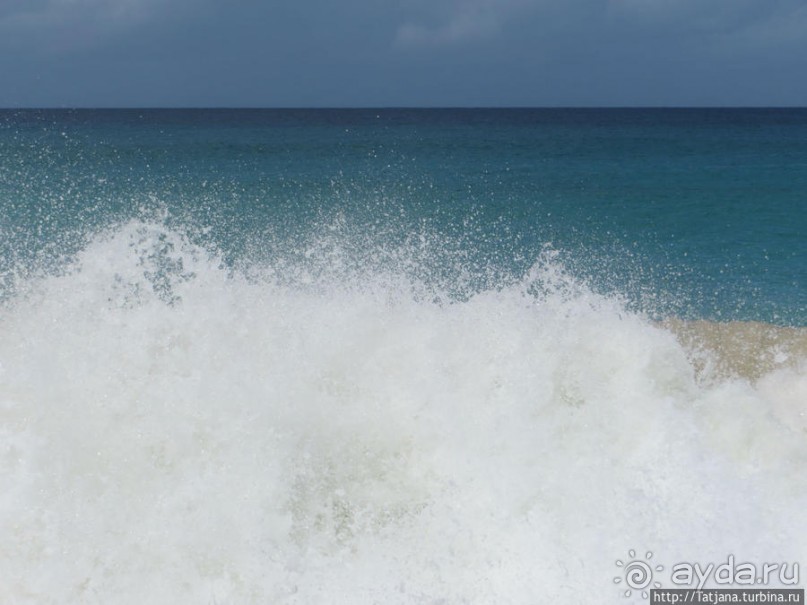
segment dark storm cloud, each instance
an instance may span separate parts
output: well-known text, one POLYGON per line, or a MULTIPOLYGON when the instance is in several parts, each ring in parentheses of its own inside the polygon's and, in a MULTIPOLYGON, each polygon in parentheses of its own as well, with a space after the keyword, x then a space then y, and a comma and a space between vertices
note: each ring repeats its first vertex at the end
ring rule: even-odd
POLYGON ((8 0, 0 6, 0 105, 667 105, 806 104, 807 98, 807 0, 395 0, 267 0, 8 0))

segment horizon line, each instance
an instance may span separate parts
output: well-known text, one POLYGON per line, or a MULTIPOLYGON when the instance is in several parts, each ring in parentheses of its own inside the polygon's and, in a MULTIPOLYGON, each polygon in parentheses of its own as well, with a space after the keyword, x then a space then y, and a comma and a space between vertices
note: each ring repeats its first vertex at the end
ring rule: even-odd
POLYGON ((0 111, 46 111, 59 110, 68 111, 91 110, 264 110, 290 111, 311 110, 333 111, 356 110, 394 111, 407 110, 578 110, 756 110, 765 109, 798 110, 807 109, 807 105, 626 105, 472 105, 358 105, 354 106, 324 105, 277 106, 241 105, 141 105, 106 105, 44 106, 0 106, 0 111))

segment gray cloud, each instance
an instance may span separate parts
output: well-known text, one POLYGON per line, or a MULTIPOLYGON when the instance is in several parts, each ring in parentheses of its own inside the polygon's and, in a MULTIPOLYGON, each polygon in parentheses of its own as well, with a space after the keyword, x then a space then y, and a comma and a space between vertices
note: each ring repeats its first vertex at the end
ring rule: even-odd
POLYGON ((111 39, 146 23, 154 17, 160 8, 159 0, 41 0, 37 2, 26 2, 16 1, 6 5, 0 15, 0 33, 6 45, 24 47, 48 53, 90 49, 106 40, 111 39))
POLYGON ((395 41, 399 46, 441 45, 458 43, 479 38, 487 38, 497 34, 509 15, 513 2, 507 1, 497 2, 478 0, 464 2, 452 8, 447 18, 442 22, 435 25, 428 25, 410 21, 405 23, 398 29, 395 41))
POLYGON ((767 52, 773 49, 779 49, 783 51, 807 52, 807 3, 798 1, 789 2, 772 2, 769 11, 760 18, 746 20, 741 27, 726 33, 726 41, 735 50, 742 50, 747 53, 767 52))
POLYGON ((440 1, 431 3, 428 10, 424 11, 421 6, 420 15, 411 17, 398 28, 395 40, 396 46, 441 46, 462 43, 479 39, 492 38, 499 34, 509 21, 525 9, 542 4, 546 0, 460 0, 441 5, 440 1))
POLYGON ((807 104, 807 0, 338 0, 4 0, 0 2, 0 105, 521 105, 666 105, 807 104))
POLYGON ((733 35, 766 38, 773 43, 780 34, 786 39, 806 39, 807 29, 801 27, 807 18, 807 3, 802 0, 509 0, 434 0, 427 8, 410 2, 408 6, 413 14, 398 29, 395 41, 398 45, 442 45, 492 37, 505 33, 508 25, 523 18, 542 16, 536 23, 536 35, 552 29, 558 24, 582 31, 587 30, 587 24, 594 23, 597 28, 636 29, 669 35, 733 35), (576 23, 569 22, 569 16, 580 20, 576 23))

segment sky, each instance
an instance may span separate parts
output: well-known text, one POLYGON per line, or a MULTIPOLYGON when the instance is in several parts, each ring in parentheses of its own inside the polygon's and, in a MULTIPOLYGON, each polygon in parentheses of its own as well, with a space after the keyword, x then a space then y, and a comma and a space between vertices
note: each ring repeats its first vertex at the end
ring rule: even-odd
POLYGON ((0 107, 196 107, 589 106, 807 106, 807 0, 0 0, 0 107))

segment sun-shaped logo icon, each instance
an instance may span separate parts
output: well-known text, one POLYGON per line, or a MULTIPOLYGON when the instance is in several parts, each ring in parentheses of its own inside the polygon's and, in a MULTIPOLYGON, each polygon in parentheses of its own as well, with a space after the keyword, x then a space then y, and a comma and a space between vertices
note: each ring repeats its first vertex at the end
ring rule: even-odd
POLYGON ((651 551, 646 552, 644 560, 636 558, 636 551, 629 549, 628 554, 629 559, 626 563, 620 560, 616 560, 616 566, 624 570, 623 575, 614 577, 614 583, 619 584, 624 580, 627 586, 627 590, 623 593, 625 597, 629 597, 633 594, 633 590, 641 591, 642 598, 648 599, 649 594, 646 589, 652 584, 654 588, 661 588, 661 583, 653 581, 653 571, 663 571, 663 565, 657 565, 654 569, 649 561, 654 557, 651 551))

